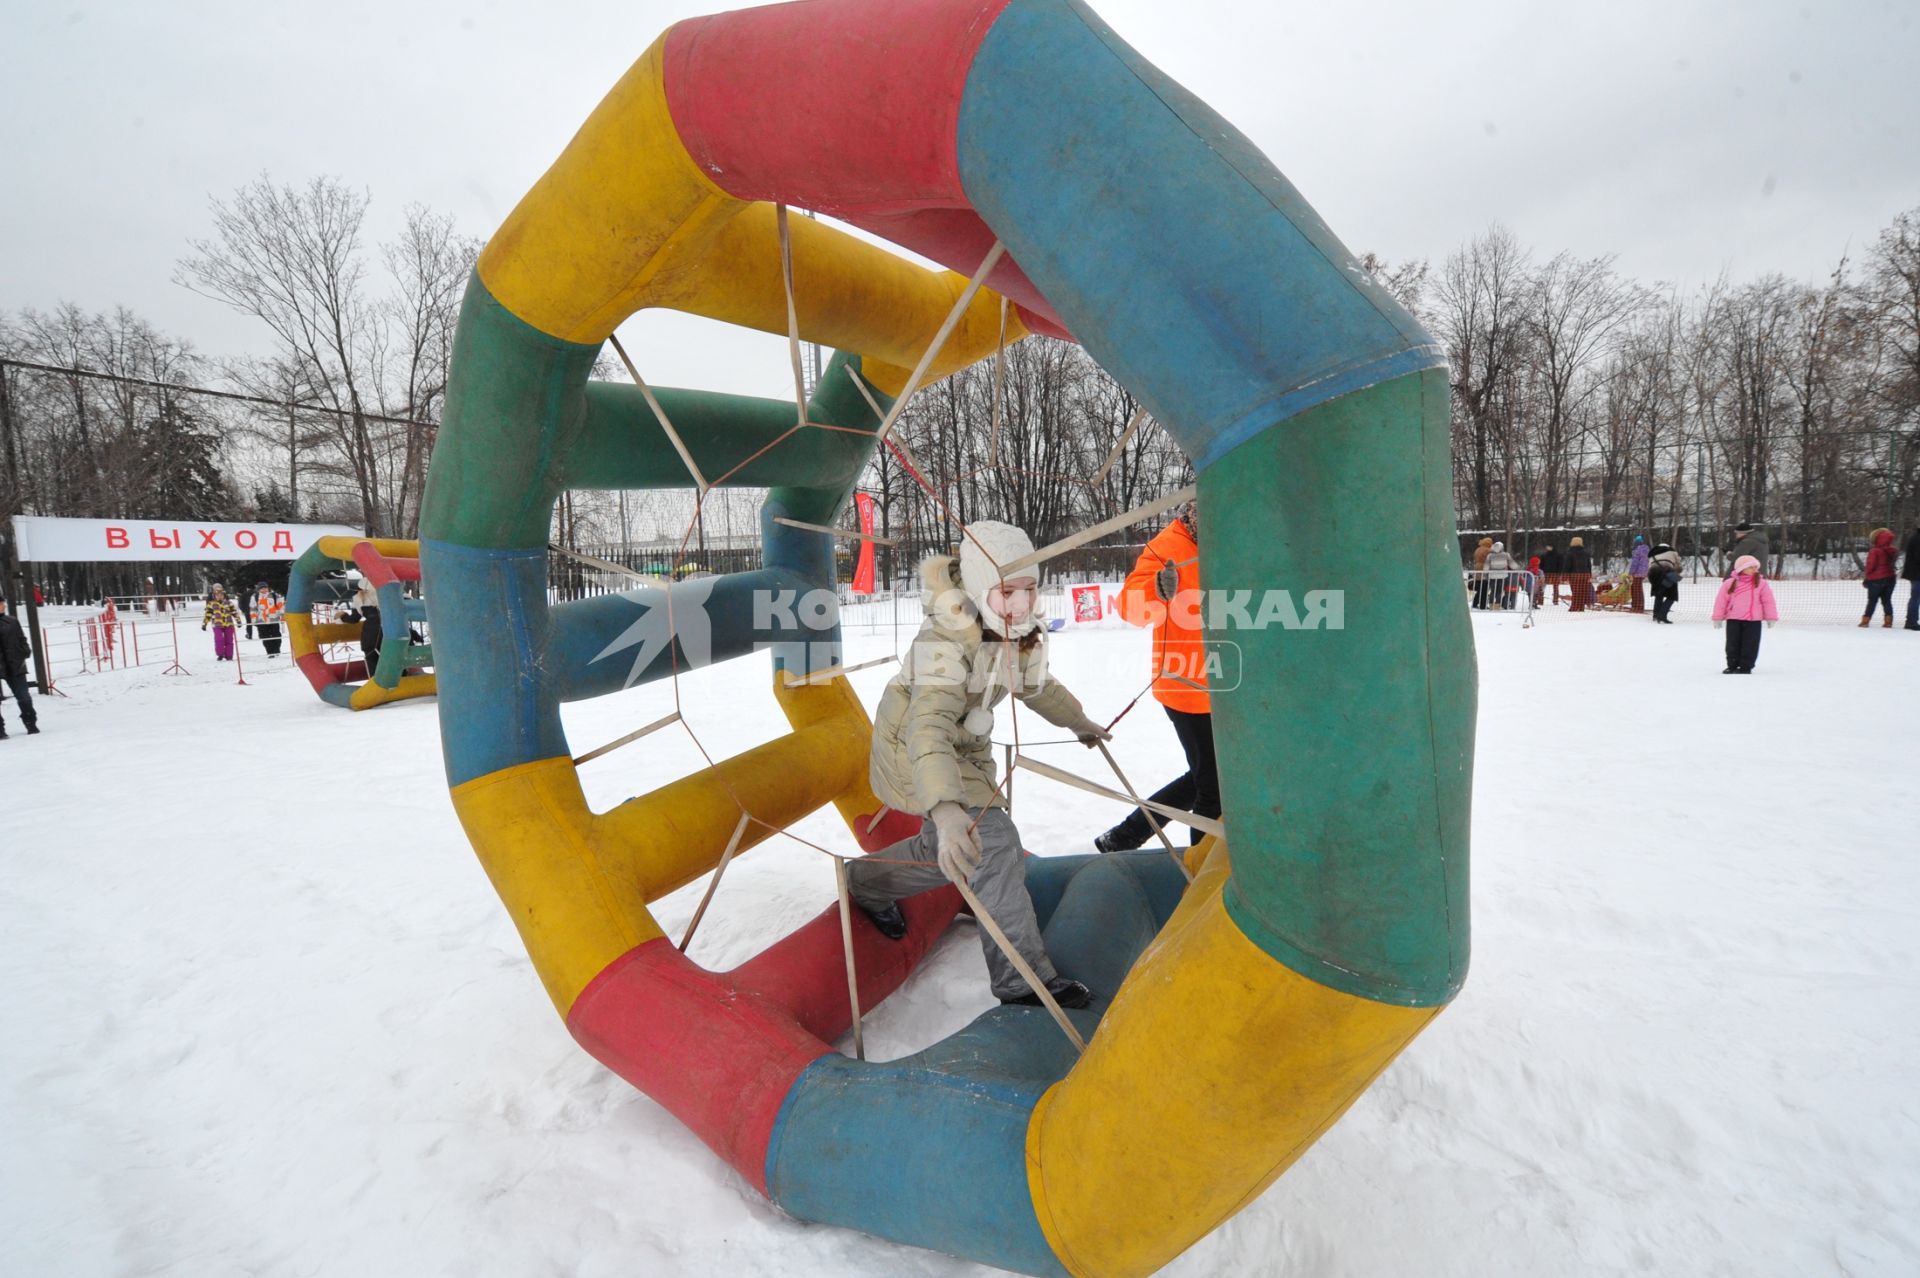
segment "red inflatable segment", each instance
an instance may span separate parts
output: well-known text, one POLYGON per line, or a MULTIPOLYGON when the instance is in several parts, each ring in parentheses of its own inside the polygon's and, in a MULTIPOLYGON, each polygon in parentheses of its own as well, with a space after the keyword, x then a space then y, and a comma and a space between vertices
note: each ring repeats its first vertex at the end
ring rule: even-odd
POLYGON ((328 663, 318 651, 299 654, 295 659, 296 664, 317 692, 324 694, 325 689, 336 684, 363 681, 368 677, 364 660, 328 663))
POLYGON ((385 557, 368 541, 361 541, 353 547, 354 562, 375 590, 394 582, 418 582, 421 578, 418 558, 385 557))
POLYGON ((890 809, 883 809, 884 814, 876 824, 873 813, 863 813, 850 822, 862 851, 875 852, 918 833, 923 823, 922 818, 890 809))
MULTIPOLYGON (((750 991, 785 1008, 805 1030, 828 1044, 851 1029, 852 1019, 846 996, 844 952, 837 905, 730 974, 737 988, 750 991)), ((856 913, 853 941, 862 1009, 870 1009, 899 988, 958 913, 962 902, 956 889, 944 887, 899 902, 909 922, 906 938, 890 942, 856 913)))
POLYGON ((571 1034, 592 1056, 667 1108, 762 1194, 766 1194, 765 1154, 779 1106, 797 1077, 814 1060, 832 1050, 773 1003, 738 995, 728 978, 697 967, 662 936, 635 948, 605 968, 576 999, 566 1021, 571 1034))
MULTIPOLYGON (((579 995, 566 1017, 570 1033, 596 1059, 662 1104, 764 1195, 766 1153, 781 1105, 799 1075, 851 1026, 838 908, 834 906, 732 973, 712 974, 685 957, 664 937, 641 944, 607 966, 579 995)), ((897 989, 958 913, 958 892, 945 888, 901 902, 909 920, 909 934, 899 942, 888 941, 857 913, 852 930, 862 1007, 872 1007, 897 989)))
MULTIPOLYGON (((845 220, 965 274, 975 271, 996 237, 972 209, 960 182, 956 133, 965 83, 980 42, 1010 0, 981 0, 961 6, 939 0, 816 0, 702 17, 678 23, 668 32, 663 62, 664 87, 673 122, 690 156, 710 180, 737 199, 784 202, 845 220)), ((1068 330, 1010 257, 992 271, 987 286, 1016 301, 1029 328, 1065 338, 1068 330)))
POLYGON ((979 43, 1009 0, 956 4, 941 0, 819 0, 731 12, 677 23, 667 35, 663 73, 668 105, 687 151, 709 178, 740 199, 819 198, 819 210, 841 216, 967 205, 959 177, 956 139, 962 92, 979 43))

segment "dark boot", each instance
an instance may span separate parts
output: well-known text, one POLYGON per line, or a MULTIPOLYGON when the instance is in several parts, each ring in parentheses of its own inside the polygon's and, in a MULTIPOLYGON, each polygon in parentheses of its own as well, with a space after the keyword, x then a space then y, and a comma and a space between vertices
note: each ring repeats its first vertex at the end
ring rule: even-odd
MULTIPOLYGON (((1090 1003, 1091 991, 1081 982, 1061 977, 1057 977, 1047 984, 1048 991, 1062 1008, 1084 1008, 1090 1003)), ((1041 1007, 1040 997, 1030 990, 1027 994, 1001 1000, 1002 1004, 1041 1007)))
POLYGON ((908 930, 908 921, 897 902, 878 911, 862 905, 859 909, 887 939, 897 941, 905 937, 908 930))
POLYGON ((1135 850, 1140 844, 1128 840, 1122 826, 1117 826, 1095 837, 1094 842, 1097 851, 1103 854, 1135 850))

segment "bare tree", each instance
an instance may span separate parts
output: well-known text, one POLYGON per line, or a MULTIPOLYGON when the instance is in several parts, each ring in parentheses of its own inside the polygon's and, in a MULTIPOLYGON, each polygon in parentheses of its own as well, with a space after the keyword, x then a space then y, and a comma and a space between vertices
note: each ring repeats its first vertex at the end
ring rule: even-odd
POLYGON ((1879 395, 1884 406, 1887 434, 1887 522, 1920 520, 1920 208, 1901 213, 1878 237, 1870 254, 1868 287, 1877 322, 1876 327, 1889 355, 1894 372, 1883 381, 1879 395))
POLYGON ((397 344, 381 382, 392 389, 385 411, 408 422, 401 432, 398 466, 393 467, 386 503, 400 532, 411 537, 417 530, 427 461, 433 442, 433 423, 440 420, 459 305, 481 242, 455 233, 453 219, 416 204, 407 207, 405 227, 398 241, 383 248, 383 256, 398 288, 382 307, 387 329, 397 344))
POLYGON ((1448 258, 1434 286, 1434 325, 1448 349, 1452 368, 1452 390, 1466 438, 1456 441, 1455 464, 1466 468, 1464 500, 1477 527, 1493 527, 1495 522, 1495 472, 1509 448, 1508 425, 1518 371, 1527 338, 1526 320, 1533 286, 1529 273, 1529 255, 1509 231, 1496 225, 1448 258))
POLYGON ((262 320, 335 411, 330 417, 338 465, 355 487, 367 529, 375 533, 390 532, 379 484, 379 462, 369 412, 372 347, 377 343, 372 308, 363 295, 364 268, 360 256, 361 231, 369 197, 330 178, 314 178, 304 190, 277 185, 264 174, 226 201, 211 201, 215 236, 191 242, 196 255, 179 262, 175 281, 262 320))
MULTIPOLYGON (((1526 320, 1536 357, 1534 366, 1544 393, 1537 446, 1546 459, 1542 508, 1548 520, 1558 517, 1567 503, 1569 480, 1565 458, 1580 445, 1585 430, 1588 399, 1598 381, 1589 374, 1615 335, 1645 305, 1645 292, 1613 272, 1611 257, 1581 259, 1562 252, 1540 270, 1529 293, 1526 320)), ((1610 503, 1603 500, 1602 515, 1610 503)))

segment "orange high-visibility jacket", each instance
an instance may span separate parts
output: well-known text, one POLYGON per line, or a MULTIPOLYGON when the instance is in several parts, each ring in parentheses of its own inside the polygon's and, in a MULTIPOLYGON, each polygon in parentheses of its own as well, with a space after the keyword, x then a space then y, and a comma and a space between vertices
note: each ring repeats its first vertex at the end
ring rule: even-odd
POLYGON ((276 594, 270 593, 264 596, 256 594, 251 598, 251 619, 256 624, 278 624, 283 620, 285 604, 282 598, 276 594))
POLYGON ((1153 625, 1153 696, 1169 709, 1198 714, 1210 713, 1210 698, 1206 688, 1205 646, 1199 623, 1201 600, 1197 542, 1183 519, 1176 519, 1147 544, 1123 586, 1119 600, 1120 615, 1133 625, 1153 625), (1177 570, 1177 593, 1172 605, 1159 600, 1155 586, 1156 575, 1170 562, 1177 570))

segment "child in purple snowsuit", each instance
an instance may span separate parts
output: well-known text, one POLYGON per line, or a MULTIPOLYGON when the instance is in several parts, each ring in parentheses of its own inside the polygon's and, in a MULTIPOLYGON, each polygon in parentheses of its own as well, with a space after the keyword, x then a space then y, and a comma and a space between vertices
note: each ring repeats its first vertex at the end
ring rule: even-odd
POLYGON ((213 631, 216 660, 232 660, 234 656, 235 629, 240 619, 239 609, 227 597, 223 586, 216 585, 205 607, 202 626, 203 631, 211 627, 213 631))

